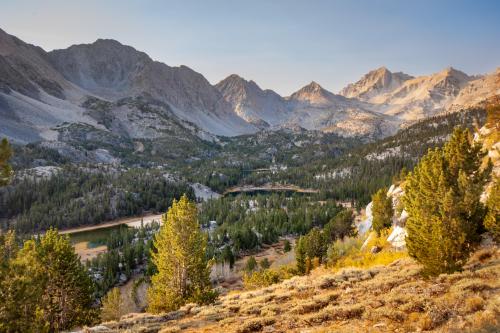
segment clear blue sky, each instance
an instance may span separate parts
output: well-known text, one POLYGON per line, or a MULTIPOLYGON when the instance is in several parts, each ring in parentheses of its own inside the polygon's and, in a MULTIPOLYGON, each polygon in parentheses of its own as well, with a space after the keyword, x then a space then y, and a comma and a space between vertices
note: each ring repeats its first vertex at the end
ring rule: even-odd
POLYGON ((500 1, 455 0, 411 1, 398 0, 388 1, 325 1, 237 0, 163 1, 88 0, 84 1, 62 0, 0 0, 0 28, 44 49, 64 48, 72 44, 92 42, 98 38, 112 38, 146 52, 154 59, 173 65, 186 65, 203 74, 213 84, 234 72, 254 80, 263 88, 271 88, 286 96, 312 80, 335 92, 370 70, 383 65, 394 71, 403 71, 413 75, 429 74, 451 65, 470 74, 490 72, 500 65, 500 1))

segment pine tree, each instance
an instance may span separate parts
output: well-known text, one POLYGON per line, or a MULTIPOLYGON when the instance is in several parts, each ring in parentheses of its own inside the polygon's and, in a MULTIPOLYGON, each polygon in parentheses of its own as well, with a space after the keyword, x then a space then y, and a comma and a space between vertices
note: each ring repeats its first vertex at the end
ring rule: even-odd
POLYGON ((322 231, 318 228, 313 228, 304 238, 303 242, 305 250, 306 255, 312 262, 316 257, 318 260, 320 264, 326 255, 328 243, 327 245, 327 239, 322 231))
POLYGON ((148 291, 149 311, 156 313, 175 310, 187 302, 207 303, 213 301, 216 295, 211 286, 209 277, 210 269, 206 256, 207 237, 201 232, 197 217, 197 211, 195 203, 189 201, 186 195, 183 195, 179 201, 174 201, 171 207, 163 218, 163 224, 159 232, 155 237, 154 246, 158 252, 151 252, 153 263, 157 266, 158 273, 152 276, 151 286, 148 291))
POLYGON ((305 274, 306 272, 306 255, 304 243, 304 237, 300 237, 297 241, 295 249, 295 253, 297 270, 300 274, 305 274))
POLYGON ((478 238, 478 232, 481 227, 484 216, 485 210, 479 200, 484 186, 492 168, 480 169, 481 162, 484 155, 479 144, 474 143, 468 130, 455 129, 449 142, 441 149, 430 150, 426 155, 409 175, 404 187, 405 193, 403 200, 405 208, 409 215, 406 225, 408 234, 406 241, 409 254, 424 265, 424 274, 435 275, 442 273, 450 273, 461 269, 478 238))
POLYGON ((382 188, 377 191, 372 197, 372 214, 373 218, 372 225, 373 230, 380 236, 381 230, 391 227, 394 212, 392 204, 392 199, 387 196, 387 188, 382 188))
POLYGON ((9 164, 7 163, 8 161, 12 155, 12 151, 8 142, 5 138, 0 141, 0 187, 3 186, 7 185, 9 181, 12 174, 12 170, 9 164))
POLYGON ((251 272, 255 270, 257 267, 257 262, 255 258, 256 257, 251 256, 251 257, 247 259, 245 267, 245 269, 247 272, 251 272))
POLYGON ((269 258, 265 258, 261 261, 260 262, 260 267, 265 270, 266 268, 267 270, 270 266, 271 265, 268 259, 269 258))
POLYGON ((325 235, 326 239, 327 245, 334 241, 334 240, 343 238, 347 236, 351 236, 355 234, 354 220, 354 216, 352 210, 343 210, 333 217, 330 222, 325 225, 323 231, 325 235))
POLYGON ((92 308, 93 300, 93 285, 86 271, 67 236, 59 235, 56 229, 50 229, 46 233, 35 246, 35 257, 42 270, 43 291, 40 306, 43 312, 43 317, 50 325, 50 331, 57 331, 69 329, 77 325, 87 324, 93 321, 96 316, 96 311, 92 308))
POLYGON ((283 250, 285 253, 291 251, 291 244, 289 240, 287 238, 284 242, 284 246, 283 250))
POLYGON ((222 257, 225 263, 229 263, 231 270, 234 266, 235 262, 235 257, 232 251, 230 246, 225 246, 223 251, 222 253, 222 257))
POLYGON ((101 318, 104 321, 118 320, 125 313, 124 306, 120 289, 115 287, 108 292, 102 301, 101 318))
MULTIPOLYGON (((89 324, 95 319, 96 311, 92 308, 93 300, 93 290, 91 281, 68 239, 58 234, 56 230, 51 229, 38 240, 31 240, 25 241, 23 247, 16 253, 15 258, 10 257, 7 277, 0 279, 1 286, 0 299, 0 328, 9 331, 36 332, 59 331, 69 329, 77 325, 89 324)), ((6 249, 5 244, 1 248, 6 249)), ((12 239, 8 243, 12 243, 12 239)))
POLYGON ((49 325, 42 317, 43 313, 41 310, 40 302, 43 291, 43 273, 34 256, 35 251, 34 249, 35 243, 31 241, 25 243, 25 246, 18 252, 18 246, 15 241, 15 235, 12 231, 4 235, 0 235, 0 252, 2 261, 0 271, 0 332, 49 332, 49 325))
POLYGON ((487 214, 484 221, 484 226, 492 235, 496 241, 500 241, 500 178, 496 178, 490 190, 487 202, 488 213, 487 214))

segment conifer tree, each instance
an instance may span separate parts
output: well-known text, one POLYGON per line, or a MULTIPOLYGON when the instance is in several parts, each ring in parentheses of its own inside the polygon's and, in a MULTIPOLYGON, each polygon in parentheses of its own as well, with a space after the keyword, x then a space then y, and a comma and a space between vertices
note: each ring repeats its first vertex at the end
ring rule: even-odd
POLYGON ((222 257, 225 263, 229 263, 231 270, 234 266, 235 262, 235 257, 232 251, 230 246, 225 246, 223 251, 222 253, 222 257))
POLYGON ((352 210, 345 209, 340 212, 328 223, 324 226, 323 231, 325 235, 325 239, 326 243, 330 244, 334 240, 343 238, 347 236, 351 236, 355 234, 355 228, 353 223, 354 217, 352 210))
POLYGON ((101 319, 105 321, 116 320, 120 319, 120 318, 124 313, 124 306, 120 289, 115 287, 115 288, 111 289, 102 300, 101 319))
POLYGON ((377 191, 372 197, 372 214, 373 218, 372 225, 373 230, 380 236, 381 230, 391 227, 394 212, 392 204, 392 199, 387 196, 387 188, 382 188, 377 191))
POLYGON ((267 269, 269 268, 271 264, 268 259, 269 258, 265 258, 261 261, 260 262, 260 267, 263 269, 267 269))
POLYGON ((245 270, 248 272, 250 272, 254 271, 257 267, 257 262, 254 256, 251 256, 247 261, 245 266, 245 270))
MULTIPOLYGON (((91 281, 67 237, 59 235, 56 230, 51 229, 38 240, 33 239, 24 242, 23 247, 16 253, 15 258, 11 257, 8 264, 8 276, 0 279, 1 286, 0 299, 0 331, 45 332, 56 332, 69 329, 78 325, 89 324, 95 319, 96 311, 92 308, 93 298, 93 290, 91 281)), ((7 243, 3 241, 2 251, 4 254, 7 243)), ((9 240, 10 245, 13 240, 9 240)))
POLYGON ((500 241, 500 178, 496 178, 490 190, 489 195, 487 200, 487 204, 488 212, 485 218, 484 223, 485 228, 491 233, 493 237, 496 241, 500 241))
POLYGON ((304 237, 300 237, 297 241, 295 248, 295 253, 297 270, 300 274, 304 274, 306 271, 306 253, 304 243, 304 237))
POLYGON ((0 258, 1 262, 0 273, 0 332, 48 332, 49 328, 48 324, 42 317, 43 313, 41 310, 40 301, 43 290, 42 277, 42 272, 39 265, 35 264, 36 260, 33 256, 35 243, 33 242, 26 243, 24 248, 18 251, 18 246, 15 241, 15 235, 12 231, 4 235, 0 235, 0 258))
POLYGON ((87 324, 93 321, 96 316, 96 311, 92 308, 93 300, 93 287, 92 282, 74 249, 67 236, 59 235, 56 229, 50 229, 46 233, 34 247, 36 263, 41 267, 42 274, 43 291, 40 306, 43 312, 43 318, 49 323, 51 331, 57 331, 69 329, 77 325, 87 324))
POLYGON ((318 228, 313 228, 304 238, 303 242, 305 250, 306 255, 312 262, 316 257, 320 264, 326 255, 328 245, 327 240, 324 233, 318 228))
POLYGON ((10 158, 12 155, 12 151, 7 139, 3 138, 0 142, 0 186, 5 186, 9 182, 12 172, 12 170, 9 164, 7 163, 10 158))
POLYGON ((289 240, 287 238, 284 242, 284 246, 283 250, 285 253, 291 251, 291 244, 289 240))
POLYGON ((197 211, 195 203, 189 201, 186 195, 183 195, 179 201, 174 201, 171 207, 163 218, 163 224, 159 232, 155 237, 154 246, 158 252, 151 252, 153 263, 157 266, 158 273, 152 276, 151 286, 148 291, 149 311, 156 313, 175 310, 187 302, 207 303, 213 301, 216 295, 211 286, 209 277, 210 268, 206 255, 207 237, 201 232, 197 217, 197 211))
POLYGON ((406 239, 409 254, 424 265, 424 274, 431 275, 437 275, 441 273, 450 273, 461 269, 478 238, 478 233, 483 221, 485 210, 479 199, 492 167, 481 170, 480 166, 484 155, 479 144, 474 142, 468 130, 455 129, 449 142, 441 149, 437 148, 428 152, 408 177, 404 187, 405 193, 403 201, 409 217, 406 223, 408 235, 406 239))

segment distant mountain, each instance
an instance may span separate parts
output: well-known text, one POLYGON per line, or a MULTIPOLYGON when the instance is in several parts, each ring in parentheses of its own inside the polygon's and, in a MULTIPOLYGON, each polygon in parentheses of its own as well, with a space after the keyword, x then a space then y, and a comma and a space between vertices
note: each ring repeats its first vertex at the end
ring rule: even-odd
POLYGON ((417 77, 406 81, 398 88, 386 94, 379 99, 377 104, 383 104, 387 106, 382 110, 385 114, 394 115, 404 121, 413 121, 440 114, 448 108, 453 102, 460 92, 468 83, 472 78, 462 72, 450 67, 440 72, 430 75, 417 77))
POLYGON ((254 133, 260 130, 287 127, 334 132, 345 136, 382 137, 393 133, 403 125, 434 115, 480 104, 492 96, 500 94, 499 71, 483 76, 472 77, 452 68, 431 75, 415 77, 402 73, 394 73, 383 67, 369 72, 358 81, 345 87, 339 94, 332 93, 313 81, 290 96, 284 98, 271 90, 263 90, 253 81, 232 75, 213 86, 200 74, 185 66, 174 67, 152 60, 147 54, 113 40, 100 39, 90 44, 73 45, 68 48, 49 52, 24 42, 0 30, 0 134, 18 142, 84 140, 86 136, 105 138, 109 143, 124 140, 165 138, 176 137, 185 140, 196 137, 206 140, 214 140, 214 135, 231 136, 254 133))
POLYGON ((465 108, 479 105, 494 96, 500 96, 500 66, 495 72, 476 78, 468 82, 466 86, 461 89, 457 96, 448 108, 449 111, 456 111, 465 108))
POLYGON ((300 126, 310 130, 314 129, 321 130, 325 132, 334 132, 346 136, 362 136, 372 138, 388 135, 394 132, 395 125, 390 117, 372 111, 370 105, 357 99, 352 99, 337 95, 323 88, 317 83, 313 81, 288 97, 289 107, 291 110, 291 115, 287 121, 287 124, 300 126))
POLYGON ((261 128, 281 125, 287 119, 289 111, 286 106, 286 102, 282 97, 272 90, 263 90, 253 81, 248 81, 235 74, 229 76, 215 85, 226 101, 232 105, 234 112, 247 121, 261 128))
POLYGON ((358 81, 349 85, 340 91, 340 95, 351 98, 356 98, 368 102, 377 103, 378 99, 385 94, 395 90, 400 87, 404 82, 413 78, 413 77, 402 72, 392 73, 385 67, 381 67, 372 71, 371 71, 365 75, 358 81))
POLYGON ((200 74, 184 66, 172 67, 152 60, 146 54, 112 40, 99 40, 92 44, 74 45, 67 49, 47 52, 40 48, 27 44, 0 30, 0 119, 0 134, 21 143, 43 140, 57 140, 60 135, 60 125, 75 123, 86 124, 98 130, 110 131, 114 134, 133 138, 138 137, 150 138, 164 136, 165 129, 180 124, 190 132, 205 138, 212 134, 229 136, 254 132, 258 129, 234 113, 230 104, 225 101, 220 93, 200 74), (160 104, 163 112, 156 112, 156 119, 151 120, 151 113, 145 114, 144 109, 158 109, 160 104), (130 101, 139 98, 143 111, 139 111, 130 101), (105 107, 98 116, 94 100, 100 100, 99 107, 105 107), (108 123, 116 125, 111 127, 104 126, 102 120, 104 112, 108 123))
POLYGON ((223 100, 219 92, 200 74, 185 66, 177 67, 171 67, 159 62, 154 61, 144 53, 140 52, 129 46, 125 46, 114 40, 97 40, 94 44, 75 45, 63 50, 56 50, 49 53, 50 59, 55 68, 61 72, 66 79, 100 97, 111 100, 116 100, 127 97, 146 96, 151 99, 163 102, 170 106, 174 114, 184 120, 190 121, 206 131, 221 135, 231 135, 252 132, 256 130, 240 118, 234 115, 230 105, 223 100))
POLYGON ((324 106, 329 107, 333 104, 345 103, 348 100, 342 96, 333 94, 322 87, 316 82, 312 81, 312 82, 298 90, 289 97, 288 100, 296 104, 301 104, 313 106, 320 107, 324 106))

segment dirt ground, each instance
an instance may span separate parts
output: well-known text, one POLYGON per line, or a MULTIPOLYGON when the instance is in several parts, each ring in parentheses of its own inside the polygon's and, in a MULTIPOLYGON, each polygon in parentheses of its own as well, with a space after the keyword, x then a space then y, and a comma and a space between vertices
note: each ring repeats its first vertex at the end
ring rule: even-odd
POLYGON ((79 242, 81 243, 74 244, 75 251, 80 257, 81 262, 86 262, 86 261, 98 256, 99 254, 104 253, 107 251, 107 246, 103 245, 91 248, 87 247, 89 242, 79 242))

